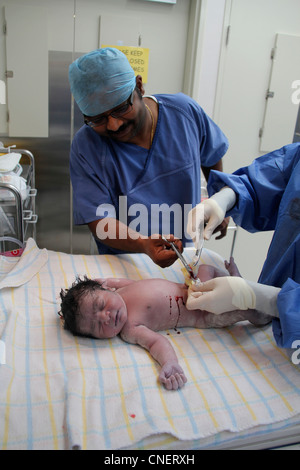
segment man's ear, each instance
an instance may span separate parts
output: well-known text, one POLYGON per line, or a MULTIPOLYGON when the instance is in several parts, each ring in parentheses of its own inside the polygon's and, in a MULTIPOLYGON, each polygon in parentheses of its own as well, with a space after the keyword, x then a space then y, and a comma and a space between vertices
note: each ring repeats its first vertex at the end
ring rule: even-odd
POLYGON ((137 75, 136 78, 136 85, 140 91, 141 95, 143 96, 145 93, 144 85, 143 84, 142 77, 141 75, 137 75))

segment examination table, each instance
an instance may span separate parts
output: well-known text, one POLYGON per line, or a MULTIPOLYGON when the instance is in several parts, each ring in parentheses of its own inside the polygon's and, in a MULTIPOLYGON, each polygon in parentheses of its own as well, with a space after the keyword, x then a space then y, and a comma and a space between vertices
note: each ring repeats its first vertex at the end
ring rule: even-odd
MULTIPOLYGON (((273 338, 271 324, 258 329, 246 321, 227 328, 201 330, 190 328, 162 332, 171 342, 189 381, 179 391, 167 391, 158 382, 158 366, 146 351, 138 346, 126 343, 118 337, 106 341, 74 336, 64 329, 58 313, 60 306, 59 289, 70 287, 77 275, 95 277, 162 278, 177 282, 184 282, 180 261, 166 269, 159 268, 144 254, 106 255, 72 255, 38 248, 33 239, 29 239, 21 257, 0 256, 0 449, 149 449, 255 449, 268 448, 300 441, 300 367, 291 362, 286 351, 277 347, 273 338)), ((223 261, 217 254, 203 249, 202 262, 223 267, 223 261)), ((185 250, 186 255, 190 260, 194 252, 185 250)))

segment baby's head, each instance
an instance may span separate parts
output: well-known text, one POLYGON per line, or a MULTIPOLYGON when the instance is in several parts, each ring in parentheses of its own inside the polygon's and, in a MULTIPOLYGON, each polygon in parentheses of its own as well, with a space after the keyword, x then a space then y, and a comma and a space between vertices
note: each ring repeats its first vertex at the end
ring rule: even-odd
POLYGON ((64 320, 64 328, 70 331, 75 335, 86 336, 96 338, 110 338, 116 336, 121 330, 127 320, 127 311, 126 306, 121 296, 115 292, 105 289, 96 281, 89 279, 85 276, 83 280, 78 277, 69 289, 61 290, 60 294, 61 300, 61 310, 60 314, 64 320))

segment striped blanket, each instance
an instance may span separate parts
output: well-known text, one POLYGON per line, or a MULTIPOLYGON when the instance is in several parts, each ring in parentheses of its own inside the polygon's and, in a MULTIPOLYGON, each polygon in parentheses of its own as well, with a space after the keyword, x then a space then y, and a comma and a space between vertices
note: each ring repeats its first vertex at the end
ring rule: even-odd
MULTIPOLYGON (((271 327, 256 328, 245 322, 220 330, 181 329, 179 335, 173 330, 164 332, 174 347, 189 380, 180 391, 167 391, 157 382, 158 366, 148 353, 140 347, 123 342, 119 337, 109 340, 96 340, 73 336, 63 329, 58 313, 60 288, 69 287, 77 275, 86 274, 91 277, 165 278, 177 282, 184 282, 179 261, 163 271, 143 255, 98 256, 72 255, 39 249, 33 240, 29 239, 21 258, 0 258, 0 449, 182 449, 234 447, 236 441, 243 442, 255 435, 260 441, 265 434, 300 424, 300 371, 289 359, 285 350, 277 348, 273 340, 271 327)), ((202 262, 220 266, 223 262, 216 254, 204 249, 202 262)))

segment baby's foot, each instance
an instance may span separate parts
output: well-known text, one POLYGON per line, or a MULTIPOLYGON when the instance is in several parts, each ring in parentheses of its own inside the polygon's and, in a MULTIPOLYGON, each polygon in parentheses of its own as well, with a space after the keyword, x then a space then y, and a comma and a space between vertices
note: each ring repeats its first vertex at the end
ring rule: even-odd
POLYGON ((268 315, 253 309, 254 310, 251 309, 247 310, 247 320, 257 327, 266 325, 272 321, 272 317, 268 315))
POLYGON ((235 276, 242 277, 238 269, 233 257, 230 257, 230 261, 229 262, 227 261, 224 262, 225 266, 225 267, 228 271, 231 276, 235 276))

